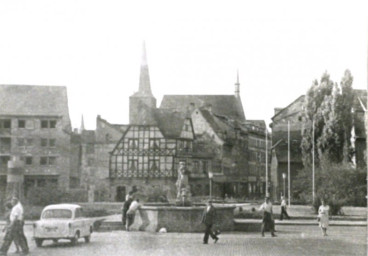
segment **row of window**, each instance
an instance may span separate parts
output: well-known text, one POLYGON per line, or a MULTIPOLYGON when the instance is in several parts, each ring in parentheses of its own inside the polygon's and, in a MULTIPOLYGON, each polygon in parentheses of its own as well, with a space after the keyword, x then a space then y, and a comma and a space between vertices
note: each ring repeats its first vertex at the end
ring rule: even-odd
POLYGON ((265 148, 266 142, 265 144, 265 140, 252 138, 249 138, 249 146, 252 147, 256 147, 265 148))
POLYGON ((249 154, 249 161, 253 162, 264 163, 265 163, 266 157, 264 152, 262 152, 250 151, 249 154))
MULTIPOLYGON (((56 145, 56 139, 51 138, 41 138, 40 141, 40 146, 43 147, 55 147, 56 145)), ((34 139, 32 138, 17 138, 17 145, 19 146, 23 146, 28 147, 33 146, 34 142, 34 139)), ((0 147, 3 148, 10 148, 11 142, 11 138, 5 137, 4 138, 0 138, 0 147)))
MULTIPOLYGON (((56 139, 42 138, 41 137, 40 142, 41 147, 55 147, 56 145, 56 139)), ((17 142, 18 146, 32 146, 34 141, 34 139, 30 138, 17 138, 17 142)))
MULTIPOLYGON (((141 157, 137 158, 137 157, 134 158, 118 156, 112 158, 113 162, 111 163, 113 169, 122 170, 138 171, 139 170, 157 171, 163 169, 171 170, 173 166, 172 161, 172 157, 160 157, 162 158, 154 157, 141 157)), ((192 168, 191 170, 193 173, 208 172, 209 167, 208 166, 208 161, 203 161, 196 160, 192 162, 192 168)))
POLYGON ((206 172, 208 172, 208 162, 206 161, 195 161, 197 160, 193 161, 193 166, 192 171, 195 173, 197 173, 201 171, 206 172))
MULTIPOLYGON (((148 139, 148 145, 146 142, 143 146, 141 140, 141 144, 138 138, 129 138, 127 142, 126 149, 135 150, 141 149, 142 146, 144 150, 145 149, 149 149, 158 150, 161 148, 165 148, 165 143, 162 143, 161 139, 157 138, 152 138, 148 139)), ((185 151, 187 152, 191 151, 192 147, 192 141, 182 140, 178 140, 178 142, 177 146, 179 151, 185 151)))
MULTIPOLYGON (((35 129, 35 125, 34 121, 36 120, 32 120, 18 119, 17 126, 19 128, 35 129)), ((51 128, 56 128, 57 121, 52 119, 41 119, 40 122, 40 127, 44 129, 51 128)), ((11 119, 0 119, 0 130, 1 128, 5 129, 9 129, 12 128, 12 124, 11 119)))
MULTIPOLYGON (((57 161, 57 157, 55 156, 41 156, 39 159, 39 164, 43 166, 52 165, 56 165, 57 161)), ((24 161, 25 165, 33 165, 35 162, 35 158, 37 157, 29 156, 25 156, 21 157, 21 160, 24 161)), ((7 156, 1 156, 0 159, 0 166, 6 166, 11 157, 7 156)))
MULTIPOLYGON (((55 165, 56 163, 57 157, 55 156, 41 156, 39 160, 39 164, 42 166, 51 165, 55 165)), ((33 165, 35 157, 29 156, 24 156, 26 157, 22 157, 22 159, 25 163, 27 165, 33 165)))

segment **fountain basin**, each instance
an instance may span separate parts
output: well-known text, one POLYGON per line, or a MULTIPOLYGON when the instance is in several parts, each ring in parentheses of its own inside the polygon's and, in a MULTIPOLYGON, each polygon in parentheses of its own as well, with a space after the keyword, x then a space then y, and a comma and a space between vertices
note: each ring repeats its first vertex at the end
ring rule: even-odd
MULTIPOLYGON (((202 215, 205 208, 205 206, 188 206, 184 207, 178 206, 142 206, 140 210, 136 214, 134 223, 131 227, 131 230, 135 230, 156 232, 163 228, 164 228, 169 232, 204 232, 205 228, 204 224, 201 224, 202 215)), ((217 214, 216 228, 220 229, 222 231, 234 231, 234 206, 215 206, 217 214)))

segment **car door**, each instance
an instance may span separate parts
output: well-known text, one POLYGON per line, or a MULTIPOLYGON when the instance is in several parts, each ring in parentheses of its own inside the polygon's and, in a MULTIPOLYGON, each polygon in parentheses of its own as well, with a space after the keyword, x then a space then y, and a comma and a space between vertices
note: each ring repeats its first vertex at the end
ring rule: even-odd
POLYGON ((75 211, 75 216, 74 225, 77 231, 78 229, 80 233, 80 237, 83 237, 85 234, 83 227, 83 223, 82 212, 81 208, 76 208, 75 211))

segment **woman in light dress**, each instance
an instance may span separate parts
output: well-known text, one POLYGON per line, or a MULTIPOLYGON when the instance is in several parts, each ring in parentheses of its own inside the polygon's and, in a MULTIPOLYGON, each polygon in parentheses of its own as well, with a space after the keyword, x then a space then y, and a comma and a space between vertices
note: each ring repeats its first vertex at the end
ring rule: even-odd
POLYGON ((321 228, 323 235, 323 236, 327 236, 327 228, 329 224, 329 206, 325 204, 325 202, 322 198, 321 203, 323 204, 319 207, 318 214, 319 227, 321 228))

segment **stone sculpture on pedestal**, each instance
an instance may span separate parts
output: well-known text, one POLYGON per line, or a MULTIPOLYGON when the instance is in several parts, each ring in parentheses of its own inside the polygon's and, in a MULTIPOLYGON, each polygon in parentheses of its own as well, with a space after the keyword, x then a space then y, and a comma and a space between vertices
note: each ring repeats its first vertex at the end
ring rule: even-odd
POLYGON ((178 178, 176 183, 177 189, 177 205, 182 205, 182 206, 191 204, 191 196, 189 182, 189 172, 186 168, 185 166, 185 162, 181 161, 182 162, 179 162, 178 174, 178 178))

